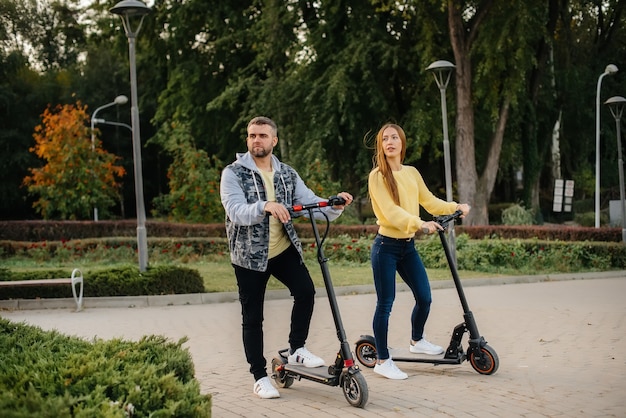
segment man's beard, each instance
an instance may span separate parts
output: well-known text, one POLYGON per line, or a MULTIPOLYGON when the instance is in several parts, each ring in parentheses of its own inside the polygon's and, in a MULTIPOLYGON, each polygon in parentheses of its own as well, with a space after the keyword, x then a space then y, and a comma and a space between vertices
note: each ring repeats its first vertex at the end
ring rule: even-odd
POLYGON ((254 157, 261 158, 268 156, 271 152, 271 148, 255 147, 250 150, 250 152, 254 157))

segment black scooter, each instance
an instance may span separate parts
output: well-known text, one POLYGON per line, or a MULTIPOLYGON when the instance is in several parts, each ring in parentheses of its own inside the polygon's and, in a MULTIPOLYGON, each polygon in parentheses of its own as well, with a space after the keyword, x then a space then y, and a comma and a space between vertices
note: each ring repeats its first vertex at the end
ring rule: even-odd
MULTIPOLYGON (((454 283, 463 308, 464 316, 464 322, 454 328, 449 345, 443 357, 431 356, 427 358, 412 354, 405 356, 393 356, 394 362, 419 362, 423 363, 455 365, 467 360, 478 373, 485 375, 494 374, 498 368, 499 360, 496 353, 479 333, 477 325, 473 315, 469 308, 458 273, 445 236, 445 230, 450 222, 458 218, 463 214, 460 210, 453 214, 434 218, 444 229, 438 231, 453 278, 454 283), (469 333, 467 354, 463 349, 462 341, 465 332, 469 333)), ((368 368, 373 368, 377 361, 377 354, 374 337, 369 335, 363 335, 356 343, 356 356, 359 362, 368 368)))
POLYGON ((291 386, 295 379, 305 379, 331 386, 341 386, 344 396, 351 406, 364 408, 368 400, 368 387, 365 379, 353 358, 345 333, 327 263, 328 259, 323 254, 323 243, 327 236, 329 228, 329 221, 325 214, 327 225, 323 239, 321 239, 313 213, 316 208, 345 204, 345 200, 339 197, 333 196, 327 201, 295 206, 291 208, 292 212, 308 211, 308 215, 312 226, 317 246, 317 256, 321 269, 340 345, 340 349, 336 356, 333 365, 308 368, 302 365, 296 365, 288 364, 289 348, 278 351, 279 356, 272 360, 272 377, 280 388, 287 388, 291 386))

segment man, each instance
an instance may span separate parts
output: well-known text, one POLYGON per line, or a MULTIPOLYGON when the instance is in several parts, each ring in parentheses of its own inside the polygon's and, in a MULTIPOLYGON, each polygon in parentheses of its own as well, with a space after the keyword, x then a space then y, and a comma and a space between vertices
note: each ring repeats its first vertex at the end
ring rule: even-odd
MULTIPOLYGON (((254 378, 253 393, 262 398, 278 398, 280 394, 268 378, 263 350, 263 307, 266 284, 272 274, 289 289, 294 300, 289 337, 290 348, 288 362, 315 368, 324 364, 323 360, 306 349, 305 344, 313 311, 315 290, 312 280, 303 260, 301 243, 294 228, 288 208, 296 204, 310 203, 326 200, 315 195, 305 184, 293 168, 280 162, 273 154, 273 149, 278 143, 277 126, 271 119, 262 116, 251 119, 247 127, 247 153, 238 153, 235 161, 223 170, 220 189, 222 203, 226 212, 226 227, 232 264, 236 275, 243 320, 242 327, 244 351, 254 378)), ((331 220, 337 218, 344 209, 344 205, 321 208, 331 220)), ((342 192, 337 194, 344 199, 348 205, 354 198, 348 193, 342 192)))

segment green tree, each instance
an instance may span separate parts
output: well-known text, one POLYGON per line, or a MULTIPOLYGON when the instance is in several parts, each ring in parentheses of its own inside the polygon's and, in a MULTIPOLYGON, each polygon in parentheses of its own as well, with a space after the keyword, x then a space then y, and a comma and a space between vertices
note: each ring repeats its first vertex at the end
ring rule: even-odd
POLYGON ((219 192, 220 175, 223 165, 215 156, 211 157, 203 150, 197 149, 193 138, 186 124, 174 123, 172 125, 163 127, 152 141, 158 141, 166 151, 174 158, 168 169, 169 193, 157 197, 154 203, 156 216, 166 216, 171 220, 179 222, 202 223, 222 222, 224 218, 224 212, 221 202, 219 192))
POLYGON ((235 84, 241 71, 249 66, 254 56, 255 45, 251 41, 258 36, 252 29, 254 18, 259 12, 259 6, 250 2, 227 2, 216 0, 162 0, 155 3, 155 17, 149 22, 161 33, 156 33, 147 40, 151 43, 146 49, 153 52, 152 61, 158 62, 165 82, 161 90, 157 92, 158 106, 152 122, 157 126, 167 126, 177 121, 185 121, 190 134, 197 142, 198 148, 207 150, 221 159, 231 159, 244 142, 232 141, 233 137, 241 138, 245 128, 243 109, 248 99, 245 93, 228 84, 235 84), (208 107, 219 95, 228 98, 208 107))
MULTIPOLYGON (((76 71, 72 73, 71 87, 76 96, 92 110, 111 101, 120 94, 130 97, 129 66, 129 45, 120 18, 110 12, 110 8, 116 3, 103 0, 90 0, 89 2, 81 1, 82 8, 77 14, 87 27, 85 32, 86 44, 83 49, 81 59, 75 64, 76 71)), ((160 147, 147 145, 149 138, 155 135, 159 124, 151 122, 158 106, 159 95, 165 88, 167 81, 167 72, 163 69, 172 56, 163 50, 163 41, 160 37, 165 35, 167 24, 159 20, 162 12, 158 7, 161 2, 157 1, 151 8, 153 10, 144 20, 136 41, 136 51, 138 102, 142 155, 144 193, 146 204, 167 188, 167 167, 170 161, 161 152, 160 147)), ((103 148, 121 157, 120 162, 129 173, 133 171, 133 147, 129 129, 102 124, 98 124, 102 134, 103 148)), ((120 207, 119 215, 133 217, 135 209, 135 189, 133 176, 125 176, 122 180, 121 192, 123 201, 120 207)), ((115 106, 98 113, 98 117, 113 122, 130 124, 130 102, 128 106, 115 106)))
POLYGON ((59 105, 54 110, 46 109, 42 115, 42 123, 36 127, 34 132, 35 146, 29 150, 47 162, 42 168, 30 168, 31 175, 24 178, 24 183, 28 188, 28 192, 39 197, 34 204, 35 209, 46 219, 52 219, 58 217, 62 219, 90 219, 92 208, 98 208, 104 215, 117 201, 119 184, 116 180, 125 174, 124 168, 114 164, 118 158, 102 149, 100 141, 96 139, 93 144, 89 141, 90 131, 85 124, 88 119, 86 108, 78 101, 76 105, 59 105))
POLYGON ((532 48, 528 47, 536 37, 543 37, 541 11, 536 3, 520 1, 505 4, 488 0, 476 2, 458 2, 446 0, 450 38, 456 66, 455 76, 456 104, 456 167, 459 201, 470 203, 473 209, 463 222, 472 225, 489 224, 488 206, 497 176, 506 128, 512 105, 517 104, 527 71, 535 65, 532 48), (511 8, 515 9, 516 13, 511 13, 511 8))
POLYGON ((32 210, 24 199, 24 190, 20 188, 22 180, 27 173, 27 167, 37 164, 36 158, 30 154, 28 150, 32 142, 32 130, 37 122, 37 117, 30 111, 38 105, 40 109, 46 105, 35 98, 38 86, 43 89, 41 82, 41 77, 35 72, 28 69, 26 58, 14 51, 5 57, 1 55, 0 70, 0 127, 0 170, 2 174, 0 184, 0 193, 3 197, 0 201, 0 217, 7 218, 29 215, 32 210))
MULTIPOLYGON (((589 56, 605 57, 600 63, 611 62, 619 44, 620 24, 626 2, 612 1, 599 2, 577 1, 549 1, 544 12, 544 36, 536 38, 532 45, 535 65, 528 71, 524 95, 520 99, 520 106, 513 118, 514 122, 509 132, 519 132, 523 160, 524 186, 522 200, 527 207, 537 212, 540 207, 541 190, 551 191, 554 183, 553 166, 551 150, 553 135, 558 138, 561 150, 569 157, 564 160, 562 178, 584 179, 587 173, 595 167, 589 167, 586 159, 595 154, 594 140, 581 140, 587 130, 589 139, 595 137, 588 127, 592 126, 594 106, 571 106, 570 102, 593 103, 595 90, 580 82, 580 73, 588 73, 584 80, 593 80, 595 73, 603 73, 603 68, 588 65, 589 56), (586 35, 592 33, 596 34, 592 38, 586 35), (589 95, 589 101, 581 98, 589 95)), ((584 199, 590 190, 585 181, 576 181, 579 199, 584 199)))
POLYGON ((322 158, 325 153, 320 148, 319 142, 315 142, 310 145, 306 151, 299 155, 297 164, 299 174, 305 181, 308 187, 321 197, 328 197, 344 190, 342 185, 337 181, 332 181, 329 177, 330 166, 327 160, 322 158))
POLYGON ((618 187, 617 152, 615 122, 606 106, 601 103, 613 95, 625 96, 624 83, 624 71, 626 67, 622 57, 626 56, 626 0, 591 1, 587 0, 570 0, 560 8, 560 19, 557 35, 554 39, 555 61, 557 68, 557 82, 558 106, 563 109, 561 147, 563 178, 575 180, 575 200, 588 199, 589 212, 593 210, 596 147, 595 142, 595 117, 596 89, 598 77, 604 72, 607 64, 616 64, 620 71, 614 76, 604 78, 600 91, 601 141, 600 145, 601 191, 601 207, 608 207, 608 200, 619 196, 618 187))
MULTIPOLYGON (((433 60, 448 59, 458 66, 448 93, 456 199, 470 202, 475 207, 466 223, 488 223, 487 206, 491 200, 522 201, 533 208, 552 184, 548 146, 555 121, 561 120, 561 146, 563 177, 588 179, 594 168, 595 82, 607 63, 618 64, 620 74, 604 80, 602 98, 619 93, 622 66, 617 58, 626 54, 623 12, 626 0, 513 1, 387 0, 288 1, 270 0, 227 2, 216 0, 156 0, 137 40, 137 63, 142 136, 147 140, 163 128, 183 120, 197 150, 205 150, 207 160, 231 160, 235 151, 244 151, 245 124, 253 115, 264 114, 279 122, 279 156, 302 172, 319 164, 320 171, 310 176, 365 198, 372 151, 364 143, 384 122, 395 121, 404 126, 410 140, 406 163, 417 165, 436 194, 444 196, 440 100, 432 75, 424 70, 433 60), (512 174, 523 164, 525 184, 521 192, 516 189, 512 174)), ((32 130, 47 103, 73 103, 77 98, 94 108, 120 94, 128 94, 128 45, 118 18, 109 13, 110 1, 94 0, 85 6, 77 1, 0 0, 0 121, 0 166, 5 173, 0 189, 12 201, 0 203, 2 209, 23 206, 26 199, 19 186, 34 158, 29 152, 32 130)), ((143 160, 147 198, 168 194, 167 168, 174 158, 157 140, 146 147, 143 160)), ((616 191, 614 124, 603 106, 601 154, 603 201, 616 191)), ((107 148, 114 146, 127 168, 131 166, 131 147, 124 130, 114 142, 103 124, 107 148)), ((132 187, 123 187, 132 200, 132 187)))
MULTIPOLYGON (((593 90, 588 87, 602 70, 586 75, 592 57, 599 57, 608 52, 610 44, 620 51, 619 33, 623 26, 624 1, 572 1, 558 2, 528 1, 501 3, 490 0, 462 2, 447 0, 448 22, 456 65, 456 167, 460 200, 473 203, 474 209, 463 223, 488 224, 487 208, 501 164, 500 157, 503 148, 521 150, 524 173, 523 198, 527 206, 536 209, 539 204, 539 191, 541 186, 550 188, 552 184, 550 148, 553 130, 558 120, 562 126, 562 156, 568 170, 577 168, 569 166, 588 150, 587 141, 581 140, 581 134, 593 125, 591 101, 580 100, 593 90)), ((519 164, 519 153, 507 152, 511 160, 503 165, 519 164)))
POLYGON ((32 201, 21 187, 23 178, 28 174, 28 168, 37 165, 37 158, 28 151, 33 144, 32 137, 33 128, 38 124, 40 114, 49 103, 65 103, 73 101, 71 85, 73 62, 81 48, 80 37, 76 32, 75 14, 59 2, 53 6, 48 2, 40 2, 32 0, 0 0, 0 169, 2 173, 0 184, 0 217, 9 219, 33 217, 32 201), (48 44, 43 37, 53 36, 56 42, 48 44), (69 30, 66 36, 57 30, 61 27, 69 30), (46 33, 46 27, 56 26, 46 33))
POLYGON ((0 37, 3 49, 13 51, 19 51, 29 58, 34 67, 46 71, 53 69, 68 68, 73 66, 85 44, 84 28, 77 22, 78 0, 0 0, 0 37))
POLYGON ((304 27, 300 46, 301 59, 286 78, 280 99, 299 112, 289 112, 285 128, 291 142, 292 153, 306 156, 313 143, 320 143, 314 148, 325 151, 319 158, 325 159, 331 168, 330 178, 358 197, 367 197, 366 178, 371 166, 371 150, 363 144, 367 132, 374 132, 387 121, 406 122, 416 90, 417 74, 414 70, 417 59, 406 54, 412 47, 414 32, 405 30, 406 24, 414 18, 414 13, 409 9, 402 13, 397 7, 385 7, 376 1, 368 2, 344 0, 336 2, 299 2, 300 27, 304 27))

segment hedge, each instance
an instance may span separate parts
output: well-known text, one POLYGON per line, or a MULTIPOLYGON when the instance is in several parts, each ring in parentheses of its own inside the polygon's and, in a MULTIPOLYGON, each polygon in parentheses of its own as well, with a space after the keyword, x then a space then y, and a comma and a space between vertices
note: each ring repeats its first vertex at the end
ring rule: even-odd
MULTIPOLYGON (((146 272, 140 273, 137 266, 126 266, 98 271, 93 271, 89 273, 88 281, 84 288, 84 297, 128 296, 201 293, 205 292, 203 280, 197 270, 184 267, 172 266, 158 266, 149 268, 146 272)), ((16 299, 57 298, 67 298, 72 297, 71 286, 24 286, 26 287, 4 288, 0 296, 1 300, 16 299)), ((0 268, 0 281, 46 279, 61 277, 70 277, 72 271, 63 269, 35 270, 20 272, 0 268)))
MULTIPOLYGON (((37 242, 48 241, 63 241, 81 239, 111 237, 136 237, 136 222, 132 220, 110 221, 36 221, 0 221, 0 240, 37 242)), ((473 239, 481 239, 485 237, 514 238, 524 239, 529 238, 547 239, 567 241, 593 241, 622 242, 622 228, 612 227, 595 228, 591 227, 549 226, 510 226, 500 225, 470 226, 456 225, 457 234, 466 233, 473 239)), ((149 237, 167 237, 171 238, 204 237, 222 238, 226 236, 224 224, 190 224, 150 221, 146 221, 146 228, 149 237)), ((329 236, 348 235, 354 237, 374 235, 379 227, 375 225, 343 225, 337 224, 330 227, 329 236)), ((295 226, 302 238, 309 238, 313 236, 309 222, 299 218, 295 226)))
POLYGON ((161 336, 145 336, 138 342, 125 341, 120 339, 87 341, 76 337, 65 336, 55 331, 46 332, 37 327, 13 323, 0 317, 0 346, 3 350, 0 366, 0 417, 145 417, 164 416, 187 417, 211 417, 211 394, 201 395, 199 382, 194 378, 194 367, 190 353, 182 347, 186 338, 174 343, 161 336))

